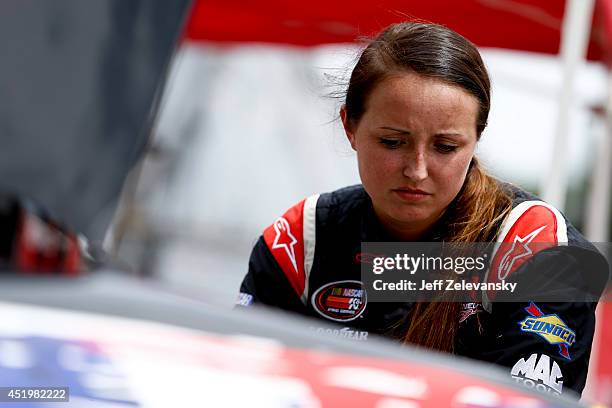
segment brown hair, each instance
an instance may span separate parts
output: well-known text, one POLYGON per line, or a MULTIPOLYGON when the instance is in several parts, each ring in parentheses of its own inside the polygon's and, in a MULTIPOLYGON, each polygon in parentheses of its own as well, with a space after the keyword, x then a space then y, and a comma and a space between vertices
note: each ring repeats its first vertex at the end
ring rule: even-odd
MULTIPOLYGON (((478 140, 486 126, 490 107, 490 81, 486 68, 476 47, 468 40, 448 28, 434 24, 404 22, 392 25, 384 30, 363 50, 351 75, 345 101, 346 119, 356 124, 365 112, 367 98, 376 85, 390 75, 410 71, 426 77, 434 78, 462 88, 475 97, 479 104, 479 109, 476 126, 478 140)), ((475 157, 471 164, 463 187, 444 215, 448 233, 443 239, 449 242, 486 242, 494 239, 500 221, 507 215, 512 205, 511 199, 495 179, 488 175, 475 157)), ((401 337, 404 342, 438 350, 452 352, 458 325, 460 302, 439 302, 435 303, 417 303, 401 323, 401 337)))

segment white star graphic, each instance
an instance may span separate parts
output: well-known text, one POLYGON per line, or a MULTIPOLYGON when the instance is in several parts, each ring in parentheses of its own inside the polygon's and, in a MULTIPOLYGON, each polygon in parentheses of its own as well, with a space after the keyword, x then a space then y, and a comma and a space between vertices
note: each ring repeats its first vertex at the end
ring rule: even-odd
POLYGON ((514 239, 512 246, 501 259, 498 271, 498 276, 499 280, 503 280, 507 277, 516 261, 521 258, 527 257, 533 254, 532 250, 528 245, 542 230, 546 228, 546 224, 523 237, 517 235, 514 239), (520 252, 511 257, 515 250, 524 250, 524 252, 520 252), (522 248, 520 247, 517 248, 517 244, 522 244, 522 248))
POLYGON ((277 249, 281 248, 285 250, 297 274, 298 272, 294 247, 298 241, 291 232, 290 225, 286 219, 281 217, 275 221, 274 226, 276 234, 272 247, 273 249, 277 249))

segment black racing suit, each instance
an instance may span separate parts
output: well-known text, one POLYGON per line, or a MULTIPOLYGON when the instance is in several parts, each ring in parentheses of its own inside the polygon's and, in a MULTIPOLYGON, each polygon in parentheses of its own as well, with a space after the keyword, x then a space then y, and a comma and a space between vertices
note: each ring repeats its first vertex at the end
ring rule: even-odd
MULTIPOLYGON (((307 198, 290 209, 265 230, 252 251, 248 272, 242 283, 237 305, 248 306, 256 302, 341 324, 334 334, 358 340, 366 340, 369 333, 393 336, 398 325, 411 309, 412 303, 368 303, 360 281, 361 243, 392 241, 378 222, 369 197, 360 184, 333 192, 307 198)), ((499 303, 466 302, 461 305, 460 321, 454 349, 456 354, 509 367, 513 378, 533 388, 555 393, 570 389, 581 393, 585 383, 595 323, 595 301, 558 303, 509 302, 499 303), (545 322, 538 321, 556 318, 557 336, 544 336, 531 329, 543 327, 545 322)), ((553 268, 556 274, 580 281, 583 277, 583 256, 598 258, 607 280, 607 265, 604 258, 556 209, 515 187, 506 186, 514 198, 514 209, 499 226, 498 241, 508 242, 535 229, 561 245, 535 253, 513 273, 513 277, 553 268)))

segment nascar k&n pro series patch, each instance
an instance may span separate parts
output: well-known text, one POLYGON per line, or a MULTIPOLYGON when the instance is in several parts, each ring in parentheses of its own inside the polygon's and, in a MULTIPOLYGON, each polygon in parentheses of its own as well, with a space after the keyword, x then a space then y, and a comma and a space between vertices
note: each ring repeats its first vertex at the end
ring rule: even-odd
POLYGON ((314 308, 318 313, 327 318, 336 321, 350 321, 355 319, 363 313, 367 302, 366 297, 366 292, 361 281, 347 280, 329 283, 319 288, 312 296, 312 304, 314 308))
POLYGON ((571 359, 568 348, 574 344, 576 339, 576 333, 571 329, 567 325, 557 314, 545 314, 532 302, 529 307, 525 308, 529 316, 518 323, 521 331, 532 333, 536 334, 551 344, 559 344, 559 354, 566 359, 571 359))

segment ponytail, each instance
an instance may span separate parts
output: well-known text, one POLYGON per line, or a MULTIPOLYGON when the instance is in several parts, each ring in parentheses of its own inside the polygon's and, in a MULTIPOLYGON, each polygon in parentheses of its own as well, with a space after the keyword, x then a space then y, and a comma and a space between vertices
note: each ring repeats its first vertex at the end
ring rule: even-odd
MULTIPOLYGON (((463 187, 455 200, 449 207, 443 218, 447 224, 447 236, 443 237, 443 241, 460 243, 471 242, 486 242, 495 240, 498 227, 502 221, 512 209, 512 199, 502 188, 494 178, 487 174, 474 156, 463 187)), ((401 337, 402 342, 430 349, 448 352, 453 352, 454 345, 459 323, 460 302, 438 302, 436 303, 416 303, 403 321, 399 325, 400 333, 404 327, 401 337)))

